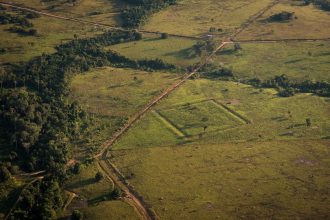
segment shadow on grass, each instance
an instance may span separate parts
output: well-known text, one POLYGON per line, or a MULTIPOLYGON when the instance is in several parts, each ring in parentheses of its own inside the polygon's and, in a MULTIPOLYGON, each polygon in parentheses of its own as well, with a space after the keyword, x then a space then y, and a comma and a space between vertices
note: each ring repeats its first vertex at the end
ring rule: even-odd
POLYGON ((75 182, 75 183, 69 185, 68 188, 71 189, 85 187, 85 186, 97 183, 95 179, 94 178, 91 178, 87 179, 75 182))
POLYGON ((187 49, 178 50, 180 51, 170 52, 163 55, 168 56, 172 56, 177 58, 186 59, 192 59, 197 57, 197 55, 193 54, 192 49, 193 48, 185 48, 187 49))

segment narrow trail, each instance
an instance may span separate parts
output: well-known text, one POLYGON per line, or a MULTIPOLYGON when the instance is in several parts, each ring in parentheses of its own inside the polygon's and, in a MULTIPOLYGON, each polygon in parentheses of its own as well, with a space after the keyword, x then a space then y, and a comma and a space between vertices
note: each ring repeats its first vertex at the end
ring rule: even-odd
POLYGON ((79 197, 76 193, 66 190, 66 191, 69 195, 69 197, 66 201, 66 202, 63 207, 63 211, 65 211, 69 205, 70 205, 74 198, 79 197))
MULTIPOLYGON (((139 29, 129 29, 111 25, 99 22, 90 21, 76 18, 63 16, 41 11, 36 9, 30 8, 25 7, 10 3, 0 1, 0 5, 1 5, 17 9, 31 12, 50 17, 58 19, 71 21, 86 24, 90 24, 96 26, 102 27, 106 27, 112 29, 112 30, 125 31, 135 30, 141 33, 158 35, 162 32, 156 31, 150 31, 139 29)), ((198 40, 202 39, 201 37, 172 34, 168 33, 168 36, 173 37, 190 39, 194 39, 198 40)))

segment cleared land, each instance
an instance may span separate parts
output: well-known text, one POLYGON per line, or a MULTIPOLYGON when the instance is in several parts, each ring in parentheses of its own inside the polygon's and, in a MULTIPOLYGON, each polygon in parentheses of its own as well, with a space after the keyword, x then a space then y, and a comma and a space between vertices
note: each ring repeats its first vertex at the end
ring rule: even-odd
POLYGON ((216 34, 223 36, 227 35, 231 33, 249 18, 271 3, 271 0, 261 0, 257 1, 249 0, 241 0, 233 1, 227 0, 223 1, 213 0, 207 0, 197 1, 183 0, 178 2, 178 4, 170 7, 152 16, 148 22, 142 28, 146 30, 159 31, 175 34, 190 35, 201 35, 208 34, 211 27, 216 29, 216 34))
POLYGON ((232 68, 235 76, 241 79, 245 79, 258 78, 263 80, 272 78, 276 75, 286 74, 290 78, 298 81, 307 80, 313 80, 320 81, 324 80, 329 81, 330 79, 329 69, 330 61, 330 42, 279 42, 277 43, 241 43, 242 50, 238 51, 234 50, 233 46, 227 46, 224 50, 220 51, 215 59, 216 62, 232 68))
POLYGON ((139 70, 105 67, 92 70, 84 74, 77 75, 72 79, 71 86, 71 100, 78 100, 80 104, 84 106, 84 108, 95 116, 92 125, 89 129, 89 133, 93 136, 92 140, 86 140, 89 142, 85 143, 83 148, 78 144, 75 151, 82 159, 87 153, 96 152, 100 147, 116 130, 122 126, 125 121, 137 111, 146 105, 152 98, 156 96, 175 81, 179 75, 172 73, 148 72, 139 70))
POLYGON ((97 163, 93 163, 89 165, 81 165, 81 170, 77 175, 73 175, 70 179, 66 184, 66 189, 70 190, 70 191, 74 192, 85 199, 90 203, 95 203, 101 201, 102 201, 103 196, 107 196, 108 195, 112 192, 113 188, 113 184, 106 179, 105 178, 100 181, 99 182, 95 180, 95 176, 98 171, 97 163))
MULTIPOLYGON (((245 85, 236 83, 202 79, 190 81, 172 94, 169 98, 165 100, 156 107, 157 111, 162 112, 169 108, 173 109, 168 117, 172 118, 172 122, 178 130, 185 134, 185 126, 190 125, 197 125, 191 128, 195 135, 187 139, 182 137, 171 129, 162 121, 157 118, 155 114, 149 113, 133 126, 131 130, 114 145, 114 149, 124 149, 172 145, 184 143, 188 141, 198 141, 202 143, 221 143, 225 142, 255 140, 255 141, 292 139, 301 138, 324 138, 329 135, 330 127, 330 122, 327 116, 330 110, 329 103, 329 98, 324 98, 315 96, 308 94, 301 94, 286 98, 277 97, 275 89, 265 89, 261 90, 245 85), (221 129, 229 122, 219 118, 226 118, 229 113, 220 108, 213 108, 207 113, 200 114, 200 111, 193 110, 192 106, 184 111, 179 108, 172 108, 172 106, 189 106, 189 103, 197 102, 210 99, 214 99, 221 103, 231 111, 250 122, 237 124, 231 129, 221 129), (209 126, 206 120, 202 121, 203 117, 207 119, 210 123, 210 130, 203 131, 204 125, 209 126), (313 123, 312 127, 307 127, 305 120, 309 117, 313 123)), ((230 123, 236 122, 233 118, 238 118, 231 115, 230 123)), ((209 108, 208 104, 201 108, 209 108)))
MULTIPOLYGON (((81 38, 90 37, 95 35, 101 33, 101 30, 92 29, 93 27, 82 24, 77 25, 76 23, 69 22, 52 18, 41 16, 41 17, 29 20, 33 24, 33 28, 37 30, 37 36, 25 36, 14 33, 9 32, 8 29, 13 26, 12 24, 0 25, 1 39, 0 44, 0 48, 4 49, 7 51, 0 54, 0 64, 7 63, 15 63, 25 61, 27 61, 36 56, 40 56, 44 53, 55 53, 55 46, 70 40, 74 39, 74 36, 77 36, 81 38), (48 26, 51 21, 51 28, 48 26)), ((19 13, 13 13, 16 14, 21 14, 19 13)))
POLYGON ((139 219, 133 208, 129 205, 121 200, 115 200, 111 201, 108 198, 113 189, 114 185, 106 178, 104 178, 100 181, 96 181, 95 178, 96 173, 99 171, 98 166, 96 162, 88 165, 82 165, 81 171, 76 175, 72 176, 66 185, 66 189, 75 192, 80 198, 75 198, 73 202, 69 205, 67 215, 70 215, 70 211, 76 208, 80 208, 84 214, 86 219, 129 219, 127 220, 139 219))
POLYGON ((32 7, 36 9, 45 11, 53 13, 58 15, 62 15, 76 18, 80 18, 85 19, 90 21, 101 22, 105 24, 112 25, 116 26, 120 24, 119 12, 124 5, 124 4, 119 1, 113 0, 92 0, 94 1, 86 0, 80 0, 73 3, 66 1, 46 1, 42 2, 39 0, 18 0, 14 2, 20 4, 23 6, 32 7))
POLYGON ((102 202, 100 203, 96 206, 92 206, 88 208, 85 208, 81 210, 84 214, 84 219, 90 220, 101 219, 121 220, 125 219, 126 220, 137 220, 141 219, 135 214, 134 209, 127 204, 121 201, 108 201, 106 202, 102 202))
POLYGON ((136 110, 144 106, 154 97, 176 80, 179 75, 172 73, 148 72, 139 70, 104 67, 82 74, 75 76, 71 84, 72 96, 74 100, 79 100, 81 104, 85 105, 90 112, 103 116, 122 116, 126 117, 136 112, 136 110))
POLYGON ((309 38, 330 38, 330 27, 329 12, 323 11, 312 4, 305 6, 302 5, 302 0, 301 2, 293 1, 283 1, 274 7, 270 10, 265 13, 262 17, 257 20, 249 27, 244 31, 237 36, 237 39, 286 39, 309 38), (282 12, 282 11, 293 12, 297 19, 290 20, 285 22, 267 22, 266 19, 275 14, 282 12))
POLYGON ((200 61, 200 57, 197 57, 191 54, 192 46, 198 41, 189 39, 181 38, 175 38, 171 37, 168 39, 163 39, 152 37, 146 36, 146 38, 140 41, 134 42, 130 42, 116 45, 108 47, 108 48, 121 54, 132 59, 155 59, 157 58, 169 63, 182 67, 191 65, 196 63, 200 61))
POLYGON ((129 181, 144 197, 151 204, 161 219, 258 219, 281 218, 287 219, 298 218, 309 218, 324 219, 328 218, 329 188, 328 184, 330 180, 327 172, 329 165, 329 141, 305 141, 250 142, 237 144, 205 145, 194 144, 182 147, 145 148, 133 150, 111 152, 114 156, 113 160, 126 176, 130 177, 129 181))

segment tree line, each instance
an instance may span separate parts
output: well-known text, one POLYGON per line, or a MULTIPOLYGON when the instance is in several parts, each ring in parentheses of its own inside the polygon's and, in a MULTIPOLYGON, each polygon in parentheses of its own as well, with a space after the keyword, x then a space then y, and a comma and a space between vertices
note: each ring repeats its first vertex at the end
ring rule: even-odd
POLYGON ((201 76, 208 79, 216 79, 237 81, 243 83, 251 85, 257 88, 273 88, 278 90, 278 95, 282 97, 288 97, 292 96, 297 93, 313 93, 313 94, 325 97, 330 97, 330 83, 324 81, 303 80, 302 82, 290 80, 288 76, 284 74, 280 75, 277 75, 270 79, 262 80, 258 78, 254 78, 245 80, 240 80, 234 75, 234 71, 231 69, 226 67, 213 65, 213 64, 206 65, 199 71, 201 76))

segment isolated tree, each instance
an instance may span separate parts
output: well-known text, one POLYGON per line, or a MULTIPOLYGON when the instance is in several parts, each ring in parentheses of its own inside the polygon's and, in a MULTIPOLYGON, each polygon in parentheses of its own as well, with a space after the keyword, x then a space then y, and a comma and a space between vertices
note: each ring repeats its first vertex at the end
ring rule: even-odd
POLYGON ((169 37, 168 33, 162 33, 161 35, 161 39, 167 39, 169 37))
POLYGON ((78 174, 80 173, 81 169, 81 164, 80 163, 76 163, 73 168, 73 173, 78 174))
POLYGON ((237 51, 242 50, 242 48, 240 44, 239 43, 235 43, 234 46, 234 50, 237 51))
POLYGON ((103 178, 103 174, 101 172, 97 172, 95 176, 95 180, 98 182, 102 180, 103 178))
POLYGON ((82 220, 83 218, 83 213, 78 210, 74 210, 72 213, 71 218, 71 220, 82 220))
POLYGON ((208 127, 206 124, 203 128, 204 129, 204 133, 208 127))
POLYGON ((122 193, 120 189, 116 187, 115 187, 113 191, 112 191, 110 195, 111 199, 119 199, 121 197, 122 193))
POLYGON ((143 38, 143 37, 142 33, 138 32, 136 32, 134 33, 135 37, 135 40, 142 40, 143 38))

